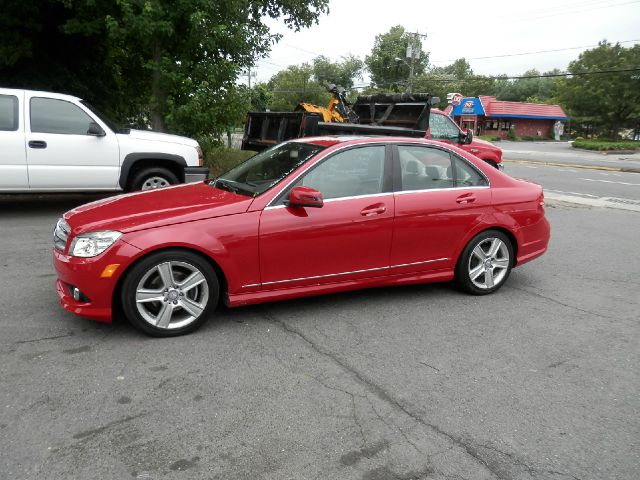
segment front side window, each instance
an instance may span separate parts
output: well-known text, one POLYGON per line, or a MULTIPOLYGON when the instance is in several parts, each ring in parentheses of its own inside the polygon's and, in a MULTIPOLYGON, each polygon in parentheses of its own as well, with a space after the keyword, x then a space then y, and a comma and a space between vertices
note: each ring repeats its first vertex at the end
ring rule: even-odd
POLYGON ((292 186, 308 186, 321 192, 324 199, 328 199, 378 194, 383 192, 384 182, 385 146, 381 145, 354 148, 335 154, 303 176, 292 186))
POLYGON ((300 166, 326 147, 298 142, 289 142, 275 146, 256 155, 227 172, 210 183, 211 186, 247 196, 256 196, 261 194, 277 184, 300 166))
POLYGON ((0 131, 16 131, 18 128, 18 99, 16 96, 8 95, 0 95, 0 131))
POLYGON ((424 190, 450 188, 454 186, 453 170, 451 160, 450 153, 434 148, 419 146, 398 145, 398 152, 400 164, 402 191, 424 190))
POLYGON ((448 116, 440 114, 430 114, 429 124, 431 139, 457 140, 459 138, 460 132, 458 128, 448 116))
POLYGON ((31 99, 30 104, 31 132, 38 133, 66 134, 81 135, 87 135, 90 125, 95 121, 79 107, 67 101, 63 100, 36 97, 31 99))

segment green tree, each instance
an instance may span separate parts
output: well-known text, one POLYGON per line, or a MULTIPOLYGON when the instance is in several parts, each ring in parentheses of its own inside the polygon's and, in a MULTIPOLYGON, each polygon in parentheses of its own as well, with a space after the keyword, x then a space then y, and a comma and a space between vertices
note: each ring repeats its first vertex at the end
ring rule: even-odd
POLYGON ((419 76, 415 79, 415 90, 422 92, 429 93, 440 98, 440 108, 444 108, 447 104, 446 97, 447 93, 458 92, 465 96, 493 95, 495 87, 495 81, 491 78, 474 74, 469 62, 465 58, 460 58, 448 66, 432 68, 424 74, 419 76))
POLYGON ((330 96, 323 85, 313 78, 313 68, 308 64, 304 63, 301 65, 293 65, 277 73, 269 80, 268 85, 272 96, 270 104, 270 109, 274 111, 293 111, 297 104, 301 102, 311 103, 323 106, 328 103, 330 96))
POLYGON ((586 75, 563 78, 557 85, 557 95, 566 107, 575 122, 594 126, 601 129, 612 138, 616 138, 620 129, 625 126, 632 127, 640 115, 640 76, 637 69, 640 64, 640 44, 626 49, 620 45, 602 41, 598 47, 582 52, 578 58, 569 64, 568 71, 577 74, 584 72, 615 70, 636 69, 635 71, 586 75))
POLYGON ((111 112, 118 111, 120 120, 142 119, 159 131, 168 130, 191 135, 219 133, 238 120, 241 93, 235 84, 241 70, 267 54, 272 44, 280 37, 271 33, 264 21, 268 18, 281 18, 287 26, 296 30, 311 25, 327 8, 328 0, 145 0, 45 0, 41 2, 22 2, 18 0, 5 0, 0 25, 0 82, 19 87, 42 88, 78 94, 93 101, 100 108, 118 102, 117 108, 106 108, 111 112))
POLYGON ((363 61, 357 57, 352 55, 342 56, 341 62, 333 62, 328 58, 324 56, 319 56, 313 59, 312 64, 314 79, 321 84, 324 85, 332 83, 343 87, 348 90, 352 88, 356 79, 361 79, 364 66, 363 61))
POLYGON ((412 59, 407 57, 407 47, 412 46, 414 55, 413 64, 413 76, 423 74, 428 64, 428 53, 423 51, 421 41, 411 33, 405 31, 404 27, 398 25, 393 27, 387 32, 376 36, 375 42, 370 55, 365 58, 365 63, 371 75, 372 86, 395 91, 402 91, 409 81, 412 59))
MULTIPOLYGON (((544 78, 522 78, 513 80, 503 79, 496 81, 496 97, 500 100, 515 101, 522 102, 534 100, 544 103, 553 101, 554 90, 557 77, 544 78)), ((529 69, 520 76, 527 77, 536 77, 542 74, 536 69, 529 69)), ((560 70, 554 69, 541 75, 550 75, 560 73, 560 70)))
POLYGON ((263 112, 267 110, 272 100, 272 93, 266 82, 260 82, 253 85, 250 92, 248 88, 244 87, 245 94, 250 100, 250 105, 249 109, 252 111, 258 111, 263 112))

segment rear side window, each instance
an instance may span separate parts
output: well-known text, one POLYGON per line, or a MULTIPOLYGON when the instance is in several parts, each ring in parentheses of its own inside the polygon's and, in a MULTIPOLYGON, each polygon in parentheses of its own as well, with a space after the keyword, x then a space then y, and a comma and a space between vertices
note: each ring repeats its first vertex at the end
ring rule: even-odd
POLYGON ((18 123, 19 119, 18 114, 18 98, 10 95, 0 95, 0 131, 16 131, 18 128, 18 123))
POLYGON ((44 98, 32 98, 30 104, 31 132, 42 133, 67 134, 86 135, 90 125, 94 120, 77 106, 69 102, 63 100, 44 98))
POLYGON ((457 157, 452 155, 454 161, 456 178, 456 186, 459 187, 484 186, 488 185, 486 178, 479 173, 476 169, 463 160, 457 157))

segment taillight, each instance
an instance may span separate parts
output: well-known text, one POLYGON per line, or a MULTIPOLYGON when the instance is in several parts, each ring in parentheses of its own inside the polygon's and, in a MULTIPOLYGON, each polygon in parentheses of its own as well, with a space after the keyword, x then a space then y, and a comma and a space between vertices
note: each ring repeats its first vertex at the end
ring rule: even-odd
POLYGON ((196 149, 198 157, 199 166, 202 166, 203 164, 203 152, 200 146, 197 146, 196 149))

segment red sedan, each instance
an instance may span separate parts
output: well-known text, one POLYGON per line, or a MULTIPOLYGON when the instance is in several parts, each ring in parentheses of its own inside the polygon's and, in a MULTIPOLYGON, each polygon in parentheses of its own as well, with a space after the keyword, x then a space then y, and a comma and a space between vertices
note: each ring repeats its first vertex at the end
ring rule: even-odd
POLYGON ((119 306, 132 324, 150 335, 167 336, 188 333, 204 323, 221 299, 230 307, 361 288, 454 280, 464 290, 477 296, 494 292, 504 284, 513 268, 545 253, 551 229, 545 217, 542 187, 512 178, 457 147, 421 139, 391 138, 321 137, 291 141, 262 152, 213 181, 113 197, 76 208, 63 215, 55 228, 53 257, 58 276, 57 289, 62 306, 68 311, 101 321, 111 322, 113 309, 119 306))

